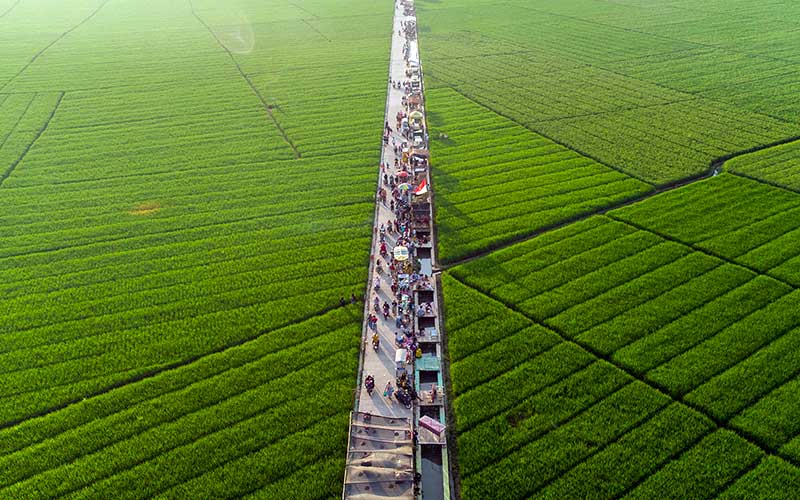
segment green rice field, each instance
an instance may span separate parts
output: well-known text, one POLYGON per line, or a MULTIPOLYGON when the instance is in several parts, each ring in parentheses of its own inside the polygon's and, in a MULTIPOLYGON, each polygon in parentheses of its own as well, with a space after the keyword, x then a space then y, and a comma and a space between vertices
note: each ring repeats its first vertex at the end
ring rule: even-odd
MULTIPOLYGON (((0 0, 0 499, 341 499, 350 418, 358 374, 363 307, 339 299, 362 296, 367 282, 394 7, 391 0, 0 0)), ((785 1, 710 0, 416 0, 431 163, 438 279, 444 311, 448 445, 454 500, 649 499, 794 500, 800 490, 800 108, 799 4, 785 1)))

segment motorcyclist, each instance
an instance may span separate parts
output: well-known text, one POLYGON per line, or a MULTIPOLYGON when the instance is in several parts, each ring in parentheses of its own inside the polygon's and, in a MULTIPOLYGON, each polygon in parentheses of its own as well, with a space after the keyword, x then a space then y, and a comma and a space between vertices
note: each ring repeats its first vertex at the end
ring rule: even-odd
POLYGON ((373 376, 371 375, 367 375, 364 382, 365 387, 369 395, 371 396, 375 386, 375 381, 373 376))
POLYGON ((376 331, 372 336, 372 342, 373 348, 377 350, 379 346, 380 339, 378 334, 376 331))

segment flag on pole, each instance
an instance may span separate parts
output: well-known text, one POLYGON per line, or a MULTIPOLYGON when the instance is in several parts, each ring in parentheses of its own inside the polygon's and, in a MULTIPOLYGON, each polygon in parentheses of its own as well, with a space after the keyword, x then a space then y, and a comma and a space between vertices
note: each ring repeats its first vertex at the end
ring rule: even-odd
POLYGON ((414 191, 414 194, 418 195, 422 195, 428 192, 427 179, 424 179, 414 191))

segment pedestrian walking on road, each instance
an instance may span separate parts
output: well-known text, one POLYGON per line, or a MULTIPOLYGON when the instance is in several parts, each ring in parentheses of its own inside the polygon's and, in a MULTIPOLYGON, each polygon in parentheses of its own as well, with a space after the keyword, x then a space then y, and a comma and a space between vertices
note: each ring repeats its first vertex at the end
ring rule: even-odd
POLYGON ((393 400, 394 388, 392 385, 391 381, 388 381, 384 391, 383 396, 389 399, 391 405, 392 403, 393 405, 393 400))

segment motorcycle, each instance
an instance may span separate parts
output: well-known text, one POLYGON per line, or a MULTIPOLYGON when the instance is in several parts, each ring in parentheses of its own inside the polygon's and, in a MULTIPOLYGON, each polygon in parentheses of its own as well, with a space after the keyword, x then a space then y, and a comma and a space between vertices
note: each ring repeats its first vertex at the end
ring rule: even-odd
POLYGON ((380 340, 378 333, 374 333, 372 337, 372 344, 373 348, 376 352, 379 350, 379 346, 380 340))
POLYGON ((389 306, 388 302, 384 302, 383 307, 383 316, 385 320, 388 319, 390 310, 390 306, 389 306))
POLYGON ((408 392, 404 390, 399 390, 395 391, 395 398, 406 408, 411 409, 412 407, 412 399, 408 392))
POLYGON ((375 383, 374 378, 372 375, 368 375, 365 379, 364 384, 367 391, 370 396, 371 396, 373 391, 375 387, 375 383))

